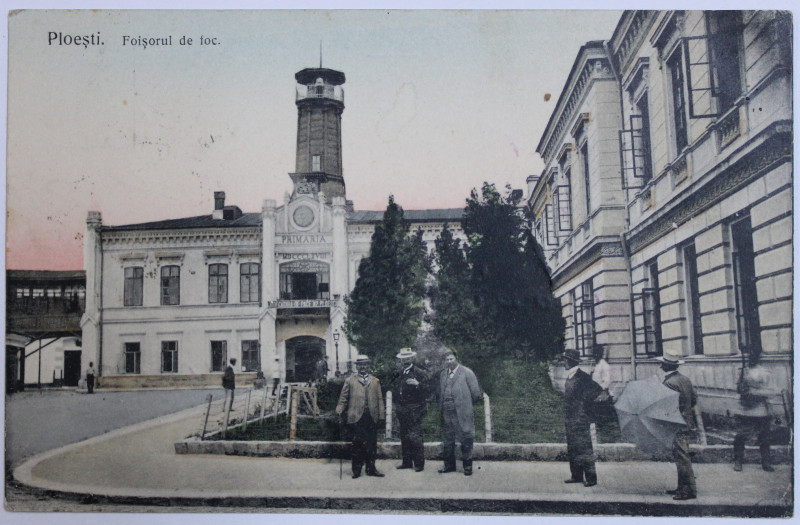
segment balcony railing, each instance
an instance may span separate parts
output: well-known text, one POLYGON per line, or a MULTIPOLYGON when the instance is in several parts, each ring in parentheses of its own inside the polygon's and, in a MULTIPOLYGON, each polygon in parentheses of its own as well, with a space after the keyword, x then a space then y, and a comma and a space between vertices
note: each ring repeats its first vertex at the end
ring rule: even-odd
POLYGON ((329 99, 344 103, 344 89, 340 86, 334 86, 327 84, 318 85, 314 84, 310 85, 296 85, 296 100, 311 99, 329 99))

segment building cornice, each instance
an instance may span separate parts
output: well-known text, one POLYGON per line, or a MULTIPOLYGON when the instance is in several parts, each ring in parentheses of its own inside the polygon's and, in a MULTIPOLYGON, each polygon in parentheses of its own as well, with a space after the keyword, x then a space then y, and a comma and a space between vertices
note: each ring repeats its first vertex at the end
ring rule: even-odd
POLYGON ((250 227, 248 228, 225 228, 203 229, 173 230, 102 231, 101 236, 104 247, 109 248, 136 245, 150 245, 154 246, 165 245, 217 245, 221 243, 252 243, 261 241, 261 227, 250 227))
POLYGON ((682 192, 663 208, 661 213, 634 227, 626 237, 631 254, 637 252, 731 195, 778 165, 792 161, 792 121, 779 121, 767 128, 761 135, 760 143, 733 163, 729 163, 730 156, 703 177, 707 181, 687 195, 682 192))

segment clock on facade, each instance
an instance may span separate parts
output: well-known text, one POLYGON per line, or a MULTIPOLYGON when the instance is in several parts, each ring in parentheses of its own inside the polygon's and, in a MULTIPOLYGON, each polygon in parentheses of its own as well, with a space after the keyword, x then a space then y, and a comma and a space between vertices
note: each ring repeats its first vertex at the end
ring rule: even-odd
POLYGON ((314 219, 314 211, 310 207, 306 206, 299 206, 294 210, 293 215, 293 219, 296 225, 302 228, 308 227, 313 223, 314 219))

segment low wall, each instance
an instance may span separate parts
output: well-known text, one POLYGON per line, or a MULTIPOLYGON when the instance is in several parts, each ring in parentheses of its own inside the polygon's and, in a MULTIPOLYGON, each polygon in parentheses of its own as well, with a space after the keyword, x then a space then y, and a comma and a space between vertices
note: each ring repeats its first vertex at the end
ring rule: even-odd
MULTIPOLYGON (((155 375, 134 375, 104 376, 96 378, 96 389, 126 389, 167 388, 200 388, 217 387, 221 389, 222 373, 210 373, 206 374, 169 375, 165 374, 155 375)), ((236 387, 252 387, 256 377, 255 373, 236 374, 236 387)))
MULTIPOLYGON (((327 459, 332 458, 350 459, 350 443, 342 442, 297 441, 292 442, 258 441, 201 441, 196 438, 173 443, 176 454, 211 454, 260 457, 315 458, 327 459)), ((475 443, 473 454, 475 460, 498 461, 567 461, 566 444, 559 443, 527 444, 475 443)), ((598 461, 645 461, 652 460, 671 461, 670 457, 656 458, 643 454, 630 443, 599 444, 596 450, 598 461)), ((692 461, 696 463, 732 463, 732 451, 730 445, 691 445, 692 461)), ((401 447, 399 442, 383 442, 378 445, 378 459, 401 459, 401 447)), ((778 463, 791 463, 791 453, 788 446, 774 446, 772 450, 773 462, 778 463)), ((424 444, 425 457, 431 460, 442 460, 442 445, 438 442, 424 444)), ((745 463, 761 463, 758 447, 746 447, 745 463)))

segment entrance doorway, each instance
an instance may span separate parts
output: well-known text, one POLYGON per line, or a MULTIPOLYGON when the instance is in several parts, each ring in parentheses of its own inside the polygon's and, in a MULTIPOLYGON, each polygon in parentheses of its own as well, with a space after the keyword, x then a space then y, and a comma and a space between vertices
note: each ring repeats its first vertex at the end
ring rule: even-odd
POLYGON ((64 351, 64 386, 78 386, 81 376, 81 351, 71 350, 73 351, 64 351))
POLYGON ((325 340, 314 336, 298 336, 286 341, 287 366, 286 375, 287 382, 308 382, 315 379, 315 370, 317 361, 325 355, 325 340), (293 364, 293 369, 289 367, 293 364))

